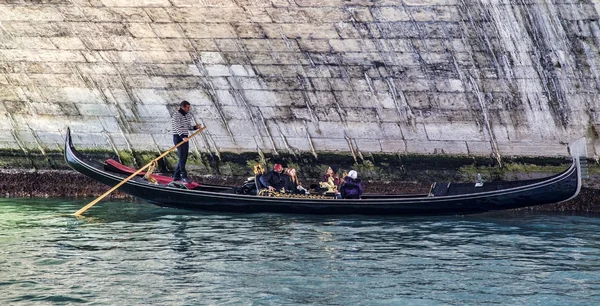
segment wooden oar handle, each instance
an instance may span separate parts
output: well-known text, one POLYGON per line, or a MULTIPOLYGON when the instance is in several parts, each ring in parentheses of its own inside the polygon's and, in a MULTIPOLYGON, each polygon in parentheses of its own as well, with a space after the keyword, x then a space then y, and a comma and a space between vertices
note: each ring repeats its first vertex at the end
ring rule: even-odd
MULTIPOLYGON (((113 187, 99 197, 82 208, 72 215, 79 216, 98 202, 128 181, 150 166, 153 163, 157 161, 165 156, 186 142, 182 141, 176 145, 172 147, 153 160, 147 164, 113 187)), ((202 127, 187 137, 188 140, 206 129, 206 125, 202 127)))

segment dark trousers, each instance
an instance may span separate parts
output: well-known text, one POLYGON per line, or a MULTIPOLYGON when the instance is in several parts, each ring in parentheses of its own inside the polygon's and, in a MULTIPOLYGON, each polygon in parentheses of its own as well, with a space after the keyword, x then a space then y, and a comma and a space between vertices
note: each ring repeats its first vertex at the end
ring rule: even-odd
MULTIPOLYGON (((183 178, 187 178, 187 173, 185 169, 189 151, 189 142, 185 142, 177 148, 178 158, 178 164, 173 176, 174 180, 178 180, 183 178)), ((183 138, 178 135, 173 135, 173 141, 175 145, 183 141, 183 138)))

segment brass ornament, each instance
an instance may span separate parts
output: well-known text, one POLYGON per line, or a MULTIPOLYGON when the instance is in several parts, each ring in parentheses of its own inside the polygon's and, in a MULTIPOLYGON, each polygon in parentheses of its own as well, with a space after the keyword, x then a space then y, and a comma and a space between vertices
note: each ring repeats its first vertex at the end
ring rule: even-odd
POLYGON ((153 177, 152 178, 152 174, 157 165, 157 161, 153 161, 146 172, 144 176, 144 178, 152 184, 158 184, 157 180, 153 177))
POLYGON ((263 188, 265 189, 261 189, 258 193, 259 196, 269 197, 284 198, 297 198, 318 199, 333 199, 336 197, 334 196, 329 196, 317 194, 298 194, 281 192, 275 191, 271 191, 267 188, 263 188))

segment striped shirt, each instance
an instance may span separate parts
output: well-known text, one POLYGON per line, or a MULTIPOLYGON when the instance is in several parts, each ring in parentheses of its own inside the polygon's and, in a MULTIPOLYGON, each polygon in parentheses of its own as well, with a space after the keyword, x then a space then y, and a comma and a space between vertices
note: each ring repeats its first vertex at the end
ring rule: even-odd
POLYGON ((190 130, 196 130, 195 126, 191 124, 192 116, 181 109, 174 113, 171 119, 171 123, 172 127, 173 135, 178 135, 181 137, 187 137, 190 130))

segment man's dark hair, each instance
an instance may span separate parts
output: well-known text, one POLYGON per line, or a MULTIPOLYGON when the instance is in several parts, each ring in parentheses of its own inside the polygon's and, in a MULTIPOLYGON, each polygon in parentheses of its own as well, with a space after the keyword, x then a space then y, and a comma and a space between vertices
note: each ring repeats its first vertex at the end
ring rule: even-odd
POLYGON ((191 104, 187 101, 185 100, 184 100, 180 103, 180 107, 186 107, 191 104))

